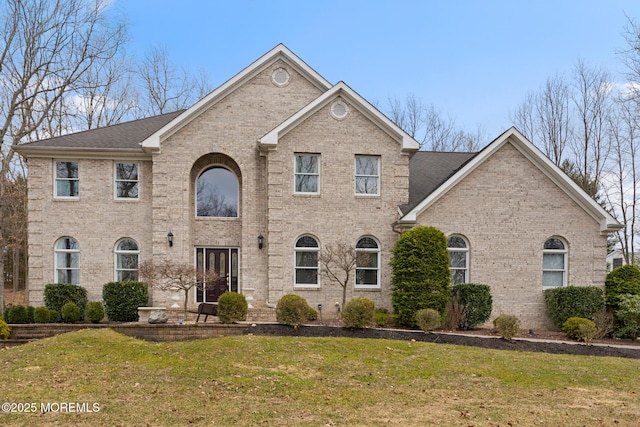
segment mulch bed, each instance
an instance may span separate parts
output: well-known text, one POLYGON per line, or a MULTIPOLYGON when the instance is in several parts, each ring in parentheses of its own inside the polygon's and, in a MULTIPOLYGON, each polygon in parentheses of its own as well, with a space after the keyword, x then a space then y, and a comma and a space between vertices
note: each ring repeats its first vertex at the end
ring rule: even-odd
POLYGON ((497 337, 482 335, 471 335, 459 333, 438 332, 426 333, 421 331, 397 329, 380 329, 376 328, 354 329, 336 326, 305 325, 295 329, 287 325, 275 324, 255 324, 248 328, 247 333, 255 335, 268 336, 326 337, 368 338, 401 340, 470 346, 491 349, 562 354, 632 358, 640 359, 640 346, 632 344, 623 346, 615 346, 604 344, 586 346, 582 343, 573 343, 557 341, 539 341, 520 338, 510 341, 497 337))

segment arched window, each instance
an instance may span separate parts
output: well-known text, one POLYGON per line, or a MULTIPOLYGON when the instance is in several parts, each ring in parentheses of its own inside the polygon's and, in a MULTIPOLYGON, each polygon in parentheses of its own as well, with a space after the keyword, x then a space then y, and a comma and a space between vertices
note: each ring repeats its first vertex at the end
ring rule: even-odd
POLYGON ((299 287, 319 287, 319 265, 318 261, 319 255, 319 245, 317 240, 311 236, 302 236, 297 241, 295 247, 295 281, 294 286, 299 287))
POLYGON ((549 239, 544 243, 543 254, 543 287, 547 288, 567 286, 567 245, 562 239, 555 237, 549 239))
POLYGON ((379 267, 380 263, 380 250, 378 242, 374 239, 370 237, 364 237, 359 239, 356 245, 356 288, 376 288, 380 287, 379 267))
POLYGON ((129 281, 138 281, 139 276, 138 272, 139 258, 139 248, 137 243, 131 239, 123 239, 118 241, 115 248, 115 280, 124 282, 129 281))
POLYGON ((451 281, 454 286, 456 284, 469 283, 469 245, 464 237, 457 235, 453 235, 448 238, 448 249, 450 260, 451 281))
POLYGON ((65 283, 79 285, 80 283, 80 249, 77 241, 71 237, 63 237, 56 242, 54 250, 55 278, 55 283, 65 283))
POLYGON ((236 175, 226 168, 216 166, 205 170, 198 177, 196 183, 196 215, 199 217, 238 217, 239 184, 236 175))

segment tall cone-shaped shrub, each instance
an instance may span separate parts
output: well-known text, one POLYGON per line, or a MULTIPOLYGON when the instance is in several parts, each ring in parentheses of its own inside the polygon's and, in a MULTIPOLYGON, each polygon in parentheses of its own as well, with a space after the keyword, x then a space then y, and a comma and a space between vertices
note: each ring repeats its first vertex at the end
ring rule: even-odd
POLYGON ((397 241, 392 251, 393 256, 391 260, 392 272, 392 303, 394 310, 394 321, 401 326, 416 326, 415 313, 419 310, 429 308, 434 309, 443 314, 449 298, 450 282, 449 257, 447 247, 447 239, 443 232, 433 227, 421 226, 404 232, 397 241))

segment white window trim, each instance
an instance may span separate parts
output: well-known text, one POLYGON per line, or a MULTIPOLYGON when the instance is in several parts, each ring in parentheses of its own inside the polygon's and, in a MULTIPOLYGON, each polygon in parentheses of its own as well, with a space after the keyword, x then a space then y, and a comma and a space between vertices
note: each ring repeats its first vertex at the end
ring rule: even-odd
MULTIPOLYGON (((370 238, 375 241, 378 247, 376 249, 368 248, 356 248, 356 261, 355 270, 354 285, 354 289, 381 289, 381 265, 382 257, 380 243, 377 239, 371 236, 363 236, 358 239, 358 241, 366 237, 370 238), (357 252, 373 253, 377 253, 377 266, 375 269, 377 272, 377 285, 359 284, 357 282, 357 269, 366 270, 374 270, 374 268, 368 267, 357 267, 357 252)), ((357 241, 356 244, 357 247, 357 241)))
POLYGON ((76 159, 77 160, 67 159, 54 159, 53 166, 53 195, 54 199, 63 200, 79 200, 80 194, 79 186, 80 184, 80 162, 76 159), (78 163, 78 178, 76 179, 78 188, 78 196, 59 196, 57 193, 57 184, 58 180, 70 181, 73 179, 65 178, 57 178, 57 163, 66 163, 69 162, 78 163))
POLYGON ((560 240, 563 244, 566 249, 544 249, 544 242, 543 245, 542 257, 543 255, 542 275, 543 289, 553 289, 561 287, 568 287, 568 245, 566 240, 559 237, 555 236, 549 238, 545 240, 545 244, 549 239, 556 239, 560 240), (563 269, 544 269, 544 254, 563 254, 563 269), (544 272, 563 272, 563 282, 561 286, 544 286, 544 272))
POLYGON ((118 240, 114 246, 114 281, 119 281, 118 276, 118 271, 134 271, 138 272, 138 280, 140 279, 139 275, 140 259, 140 246, 136 240, 131 238, 126 237, 118 240), (132 269, 118 269, 118 254, 133 254, 137 255, 138 259, 138 268, 134 270, 132 269), (118 245, 125 240, 130 240, 136 243, 138 250, 118 250, 118 245))
POLYGON ((121 201, 139 201, 140 199, 141 188, 140 171, 140 163, 136 161, 114 161, 113 166, 113 173, 114 179, 113 183, 114 195, 114 200, 121 201), (120 164, 135 164, 137 168, 138 180, 132 180, 118 179, 117 172, 117 165, 120 164), (138 193, 137 197, 118 197, 118 192, 117 183, 119 182, 137 182, 138 186, 138 193))
POLYGON ((315 153, 309 153, 295 152, 293 160, 293 170, 294 174, 293 181, 293 188, 294 194, 301 195, 319 195, 321 191, 321 159, 322 161, 321 154, 315 153), (317 162, 318 168, 317 173, 314 174, 310 173, 297 173, 297 160, 298 156, 311 156, 319 158, 317 162), (297 191, 296 184, 297 179, 296 179, 298 175, 304 175, 317 176, 317 190, 314 192, 307 192, 297 191))
POLYGON ((354 191, 356 196, 361 197, 379 197, 381 190, 381 156, 377 155, 357 154, 354 159, 354 191), (367 157, 376 158, 377 162, 377 169, 378 173, 375 175, 366 175, 357 173, 357 159, 360 157, 367 157), (374 177, 378 179, 377 192, 375 193, 359 193, 357 187, 357 177, 374 177))
POLYGON ((78 286, 81 282, 80 278, 81 264, 80 253, 80 249, 58 249, 57 247, 59 242, 64 239, 73 239, 79 247, 78 240, 70 236, 64 236, 57 239, 54 244, 54 283, 67 283, 58 281, 59 276, 58 274, 58 270, 63 268, 58 267, 58 254, 63 253, 78 253, 79 258, 78 261, 78 267, 76 268, 69 267, 69 268, 64 267, 64 270, 78 270, 78 286))
MULTIPOLYGON (((459 237, 465 242, 466 248, 453 248, 448 246, 448 252, 465 252, 465 274, 464 283, 470 283, 470 247, 468 239, 462 235, 458 234, 453 234, 449 236, 448 235, 447 240, 452 237, 459 237)), ((449 266, 450 270, 463 270, 459 268, 453 268, 449 266)), ((453 279, 453 271, 451 275, 453 279)))
POLYGON ((312 235, 307 234, 299 236, 295 240, 294 247, 293 268, 294 266, 293 277, 294 289, 319 289, 321 281, 320 262, 320 243, 318 239, 312 235), (315 284, 304 283, 298 284, 296 280, 296 273, 298 268, 303 269, 314 269, 313 267, 297 267, 297 252, 318 252, 318 264, 315 270, 317 271, 317 283, 315 284), (298 247, 297 242, 304 237, 310 237, 314 239, 318 245, 318 247, 298 247))

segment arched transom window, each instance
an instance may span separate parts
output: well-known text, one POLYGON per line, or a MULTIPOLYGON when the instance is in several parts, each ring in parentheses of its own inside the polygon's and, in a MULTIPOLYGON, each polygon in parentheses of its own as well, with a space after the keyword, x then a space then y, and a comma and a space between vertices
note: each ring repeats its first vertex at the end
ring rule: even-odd
POLYGON ((122 239, 116 244, 115 253, 115 280, 124 282, 129 281, 138 281, 139 248, 137 242, 131 239, 122 239))
POLYGON ((370 237, 364 237, 359 239, 356 245, 356 288, 378 288, 380 285, 380 272, 379 268, 380 262, 380 250, 378 242, 374 239, 370 237))
POLYGON ((55 283, 65 283, 79 285, 80 283, 80 250, 78 242, 73 237, 63 237, 56 242, 54 250, 55 256, 55 283))
POLYGON ((468 283, 469 279, 469 245, 464 237, 457 235, 453 235, 448 238, 448 249, 450 260, 451 281, 453 285, 457 284, 468 283))
POLYGON ((207 169, 200 174, 196 182, 196 215, 199 217, 238 217, 239 182, 236 175, 226 168, 215 166, 207 169))
POLYGON ((555 237, 549 239, 544 243, 543 254, 543 287, 547 288, 567 286, 567 245, 562 239, 555 237))
POLYGON ((317 240, 311 236, 302 236, 297 241, 295 247, 295 281, 294 285, 297 287, 319 287, 319 245, 317 240))

